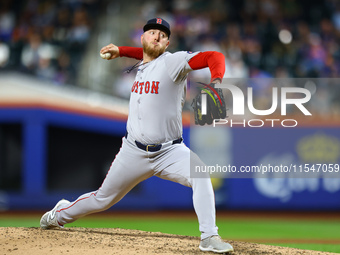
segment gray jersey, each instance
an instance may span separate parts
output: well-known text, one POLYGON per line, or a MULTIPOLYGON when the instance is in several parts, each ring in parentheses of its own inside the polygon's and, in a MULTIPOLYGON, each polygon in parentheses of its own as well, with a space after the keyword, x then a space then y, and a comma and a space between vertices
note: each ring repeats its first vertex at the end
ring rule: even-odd
POLYGON ((182 108, 185 101, 185 95, 188 73, 192 70, 188 63, 191 58, 200 52, 190 53, 182 51, 173 54, 166 52, 149 63, 143 64, 138 69, 134 83, 131 90, 129 109, 129 115, 127 123, 127 131, 134 139, 142 143, 147 144, 163 143, 169 141, 182 137, 182 108))
POLYGON ((188 61, 198 53, 177 52, 173 54, 166 52, 154 60, 140 67, 131 91, 129 115, 127 126, 128 135, 122 141, 122 146, 111 166, 101 187, 96 191, 83 194, 73 202, 67 203, 57 209, 56 216, 58 224, 62 225, 73 222, 79 218, 92 213, 102 211, 111 207, 123 198, 125 194, 142 181, 153 176, 179 183, 192 188, 193 192, 193 205, 198 218, 201 235, 201 239, 218 235, 218 229, 216 225, 215 212, 214 194, 210 178, 190 178, 190 164, 199 165, 205 165, 183 142, 174 144, 170 142, 182 136, 182 108, 185 98, 186 78, 191 70, 188 61), (148 151, 137 146, 136 140, 144 144, 163 143, 158 151, 148 151))

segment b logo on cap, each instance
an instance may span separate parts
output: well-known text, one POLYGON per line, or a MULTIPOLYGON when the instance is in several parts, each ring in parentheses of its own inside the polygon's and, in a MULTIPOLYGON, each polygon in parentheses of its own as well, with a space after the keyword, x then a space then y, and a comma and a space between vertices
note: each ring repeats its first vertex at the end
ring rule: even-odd
POLYGON ((158 18, 157 19, 156 23, 158 24, 162 24, 162 19, 158 18))

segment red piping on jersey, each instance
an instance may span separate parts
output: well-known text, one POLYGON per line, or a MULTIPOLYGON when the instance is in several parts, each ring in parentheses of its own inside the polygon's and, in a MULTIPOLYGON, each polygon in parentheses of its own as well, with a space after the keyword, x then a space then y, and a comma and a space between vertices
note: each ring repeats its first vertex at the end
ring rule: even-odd
POLYGON ((138 60, 143 59, 143 48, 138 47, 120 46, 118 47, 119 51, 120 57, 126 57, 138 59, 138 60))
POLYGON ((205 52, 201 52, 196 55, 190 59, 188 63, 193 70, 196 70, 204 68, 209 67, 211 74, 211 82, 216 79, 220 79, 222 81, 225 71, 225 58, 223 54, 219 52, 213 51, 207 51, 205 52))
POLYGON ((87 199, 93 195, 96 196, 96 192, 91 193, 88 197, 84 197, 80 199, 77 200, 68 207, 58 210, 57 211, 57 212, 61 212, 62 211, 70 208, 80 201, 85 200, 83 199, 87 199))

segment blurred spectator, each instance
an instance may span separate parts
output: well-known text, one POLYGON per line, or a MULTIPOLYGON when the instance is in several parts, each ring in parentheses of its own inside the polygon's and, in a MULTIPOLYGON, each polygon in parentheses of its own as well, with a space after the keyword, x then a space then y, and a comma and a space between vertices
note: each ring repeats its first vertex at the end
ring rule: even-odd
POLYGON ((15 25, 15 18, 14 14, 11 10, 11 1, 9 0, 2 0, 0 4, 0 40, 5 42, 9 42, 11 37, 11 35, 15 25))
POLYGON ((22 54, 21 57, 21 62, 24 68, 24 70, 33 73, 38 66, 39 64, 39 58, 40 58, 39 54, 39 50, 42 46, 42 42, 41 35, 37 33, 31 33, 28 38, 28 42, 23 48, 22 54))
POLYGON ((70 56, 66 51, 62 51, 58 56, 57 62, 57 66, 54 78, 52 79, 56 82, 55 83, 60 85, 63 84, 67 84, 74 85, 76 81, 75 78, 74 73, 76 73, 75 69, 71 62, 70 56))
POLYGON ((300 50, 301 57, 302 59, 300 63, 299 64, 299 68, 302 73, 301 74, 301 75, 315 78, 318 77, 325 63, 326 55, 326 51, 323 46, 322 43, 321 39, 319 35, 315 33, 310 33, 309 36, 307 44, 305 47, 300 50))
POLYGON ((56 75, 56 71, 54 66, 53 66, 51 62, 51 58, 48 56, 42 55, 39 59, 38 67, 36 68, 35 73, 38 78, 48 80, 53 80, 56 75))
POLYGON ((89 38, 90 34, 89 17, 88 18, 87 12, 84 8, 80 8, 80 9, 75 10, 73 17, 72 24, 67 37, 67 41, 72 44, 76 47, 78 46, 82 47, 86 43, 89 38))
POLYGON ((0 66, 12 70, 19 70, 53 82, 57 84, 71 84, 76 85, 77 75, 80 63, 90 37, 93 22, 98 14, 97 10, 100 6, 99 4, 100 0, 59 1, 53 0, 49 1, 45 0, 17 0, 13 1, 7 0, 3 0, 0 4, 0 42, 3 41, 5 45, 1 43, 0 52, 0 59, 5 59, 6 53, 6 46, 11 50, 7 61, 1 61, 0 66))
POLYGON ((69 30, 71 26, 71 11, 68 7, 62 6, 57 12, 56 16, 56 20, 54 22, 53 38, 59 45, 63 45, 63 42, 65 42, 69 30))

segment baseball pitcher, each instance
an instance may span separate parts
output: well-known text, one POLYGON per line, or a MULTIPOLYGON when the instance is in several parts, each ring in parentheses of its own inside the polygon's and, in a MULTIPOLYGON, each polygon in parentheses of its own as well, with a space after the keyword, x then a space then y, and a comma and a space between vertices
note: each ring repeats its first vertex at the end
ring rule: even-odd
POLYGON ((126 134, 122 141, 122 145, 119 152, 114 160, 102 185, 98 190, 84 194, 72 202, 65 200, 60 200, 53 209, 42 216, 40 223, 41 228, 46 229, 61 227, 82 217, 93 213, 103 211, 111 207, 124 197, 135 186, 142 181, 154 175, 192 188, 193 192, 193 205, 198 218, 201 240, 199 247, 202 251, 212 251, 218 253, 232 252, 233 248, 230 244, 225 242, 219 237, 216 221, 214 194, 210 178, 190 178, 190 160, 201 161, 183 142, 182 135, 182 108, 185 101, 185 96, 188 72, 208 67, 211 73, 211 83, 209 87, 213 88, 214 84, 221 81, 225 71, 224 55, 218 52, 211 51, 203 52, 180 52, 172 53, 165 51, 169 45, 171 32, 169 23, 160 18, 155 18, 148 21, 141 36, 142 48, 129 47, 110 44, 102 48, 100 52, 103 58, 111 60, 121 57, 134 58, 140 60, 132 69, 137 68, 137 72, 134 82, 131 86, 131 92, 126 134))

